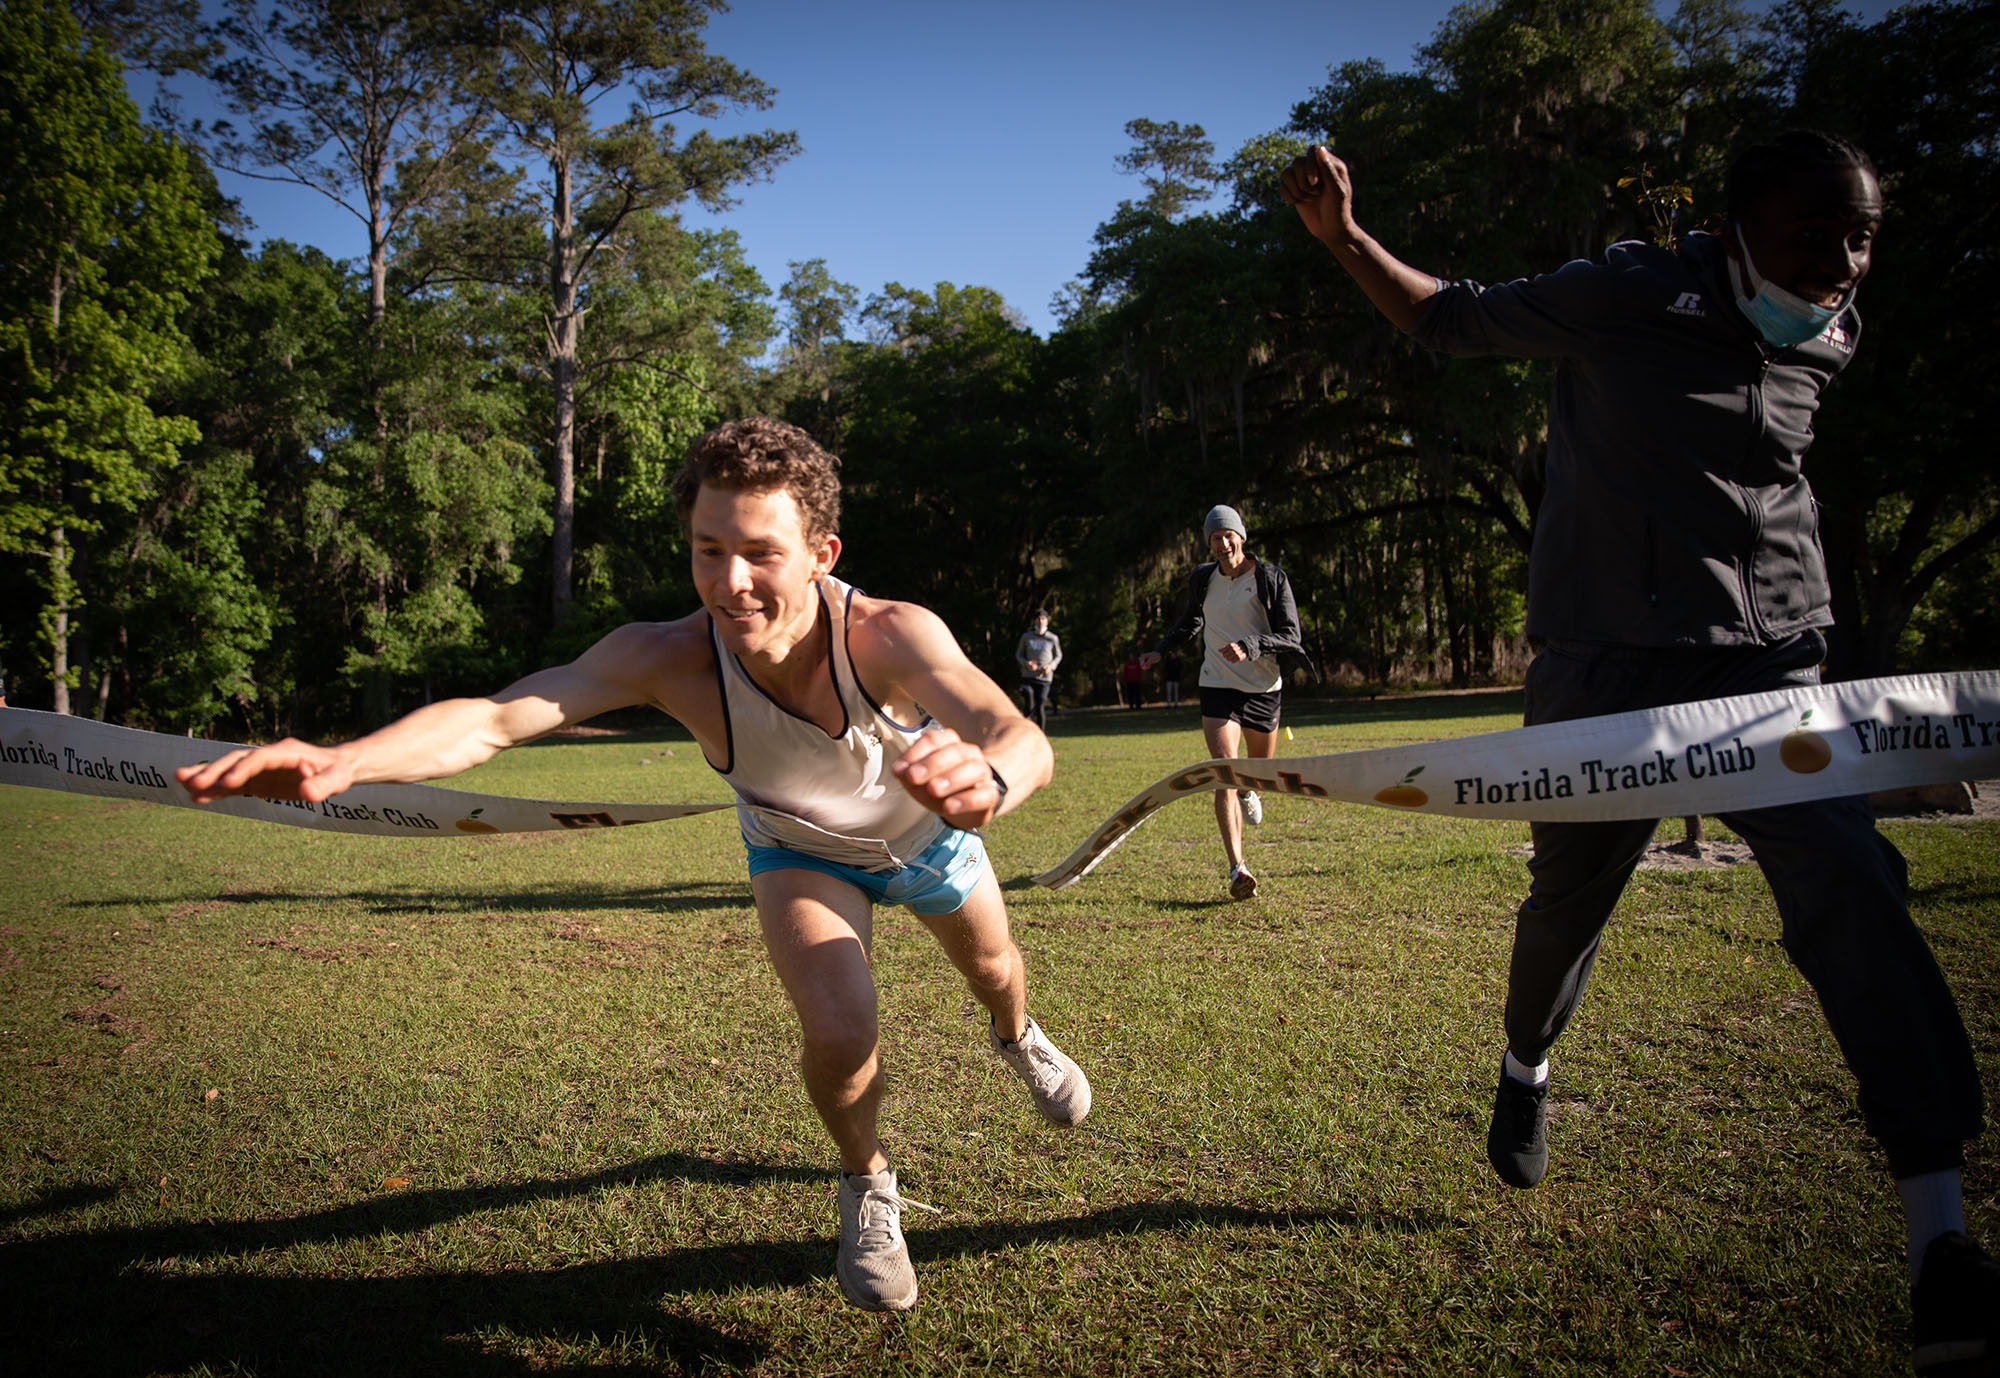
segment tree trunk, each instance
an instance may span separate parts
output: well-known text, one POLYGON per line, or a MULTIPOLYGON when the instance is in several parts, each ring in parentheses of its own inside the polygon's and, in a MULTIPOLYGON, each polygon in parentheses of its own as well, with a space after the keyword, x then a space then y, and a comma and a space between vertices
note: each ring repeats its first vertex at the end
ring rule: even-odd
POLYGON ((93 716, 101 721, 106 720, 111 692, 112 670, 108 664, 101 664, 98 669, 93 716))
POLYGON ((387 229, 378 194, 371 201, 369 264, 369 323, 374 329, 376 347, 381 345, 380 330, 386 315, 387 229))
POLYGON ((386 317, 386 290, 388 225, 384 207, 385 200, 383 170, 377 165, 366 186, 369 244, 368 264, 370 285, 368 319, 376 337, 377 348, 381 345, 380 328, 386 317))
POLYGON ((1497 630, 1494 624, 1492 595, 1489 566, 1482 560, 1474 565, 1475 606, 1477 611, 1474 627, 1474 675, 1490 681, 1494 673, 1497 630))
POLYGON ((64 525, 58 524, 51 530, 51 592, 52 612, 50 625, 52 710, 60 714, 70 714, 68 678, 69 672, 68 648, 70 599, 69 588, 69 552, 64 525))
POLYGON ((552 625, 561 626, 572 605, 575 479, 574 465, 576 361, 580 321, 576 305, 573 254, 575 230, 570 171, 566 162, 555 163, 550 272, 551 313, 549 325, 550 372, 553 391, 553 451, 555 502, 552 542, 552 625))
POLYGON ((1425 540, 1422 577, 1423 630, 1422 634, 1426 678, 1435 676, 1439 654, 1439 630, 1440 616, 1438 606, 1441 578, 1439 572, 1438 543, 1434 533, 1425 540))
MULTIPOLYGON (((58 522, 50 532, 50 558, 52 711, 67 715, 70 710, 68 694, 68 633, 70 558, 64 525, 58 522)), ((50 278, 49 307, 52 337, 59 339, 64 291, 63 275, 59 265, 50 278)))

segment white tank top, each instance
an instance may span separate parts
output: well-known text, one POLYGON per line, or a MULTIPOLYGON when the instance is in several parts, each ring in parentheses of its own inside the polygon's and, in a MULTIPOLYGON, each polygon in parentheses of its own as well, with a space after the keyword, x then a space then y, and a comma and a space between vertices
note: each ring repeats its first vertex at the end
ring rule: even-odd
POLYGON ((897 723, 870 699, 855 677, 847 645, 847 617, 854 589, 828 575, 817 586, 828 649, 827 668, 842 710, 842 731, 836 736, 778 704, 749 674, 709 624, 723 706, 727 763, 708 763, 729 781, 737 795, 739 824, 752 845, 786 847, 871 872, 899 869, 933 842, 946 826, 941 817, 911 797, 889 771, 892 764, 933 723, 929 717, 912 727, 897 723))
POLYGON ((1230 643, 1270 633, 1269 618, 1258 596, 1254 566, 1231 579, 1218 569, 1211 576, 1203 603, 1204 656, 1198 682, 1201 686, 1232 688, 1248 693, 1267 693, 1283 687, 1283 672, 1274 658, 1260 658, 1237 662, 1226 661, 1221 654, 1230 643))

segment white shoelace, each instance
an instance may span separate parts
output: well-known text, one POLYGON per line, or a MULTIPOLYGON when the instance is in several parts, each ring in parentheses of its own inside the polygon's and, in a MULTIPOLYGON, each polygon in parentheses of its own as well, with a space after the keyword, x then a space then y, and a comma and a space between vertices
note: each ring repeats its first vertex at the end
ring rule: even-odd
POLYGON ((1051 1093, 1060 1087, 1065 1075, 1064 1068, 1051 1047, 1044 1039, 1024 1032, 1023 1037, 1012 1045, 1019 1053, 1024 1064, 1024 1073, 1035 1090, 1051 1093))
POLYGON ((899 1222, 900 1212, 903 1207, 912 1207, 935 1214, 942 1214, 940 1209, 901 1195, 897 1190, 883 1188, 870 1188, 862 1193, 860 1200, 858 1230, 860 1243, 881 1243, 899 1222))
POLYGON ((1066 1071, 1051 1049, 1038 1041, 1029 1051, 1030 1059, 1041 1074, 1037 1079, 1036 1086, 1051 1091, 1058 1090, 1066 1071))

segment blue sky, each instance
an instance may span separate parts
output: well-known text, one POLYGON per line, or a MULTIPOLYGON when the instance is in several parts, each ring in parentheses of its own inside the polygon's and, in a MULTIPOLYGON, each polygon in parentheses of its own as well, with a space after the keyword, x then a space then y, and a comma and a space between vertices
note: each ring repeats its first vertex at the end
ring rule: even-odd
MULTIPOLYGON (((1448 0, 1151 0, 1012 0, 1004 4, 938 0, 738 0, 709 24, 708 46, 776 88, 776 104, 747 123, 798 131, 804 151, 766 183, 746 187, 737 208, 717 219, 690 213, 688 221, 732 227, 773 292, 788 277, 788 262, 818 257, 865 298, 891 281, 927 290, 940 280, 994 288, 1038 334, 1051 330, 1050 298, 1085 268, 1094 229, 1123 200, 1144 196, 1139 179, 1120 174, 1113 160, 1130 146, 1123 125, 1134 117, 1202 124, 1223 158, 1251 137, 1286 125, 1292 106, 1325 81, 1329 67, 1367 56, 1404 71, 1453 6, 1448 0)), ((361 226, 311 193, 224 175, 224 191, 239 197, 260 238, 288 237, 347 259, 366 252, 361 226)), ((1887 0, 1851 0, 1849 9, 1872 20, 1888 9, 1887 0)))
POLYGON ((738 209, 721 221, 737 229, 751 260, 775 288, 792 260, 823 256, 834 276, 869 294, 891 280, 927 290, 940 280, 995 288, 1041 334, 1050 330, 1049 298, 1086 267, 1093 232, 1121 201, 1145 195, 1140 179, 1119 173, 1114 160, 1131 146, 1123 126, 1136 117, 1202 124, 1221 156, 1288 122, 1292 106, 1325 81, 1329 66, 1370 55, 1403 69, 1451 7, 1447 0, 1363 3, 1346 0, 1153 0, 1033 0, 973 5, 944 0, 877 0, 861 5, 745 0, 710 25, 710 45, 779 90, 769 122, 798 131, 805 151, 769 183, 745 189, 738 209))

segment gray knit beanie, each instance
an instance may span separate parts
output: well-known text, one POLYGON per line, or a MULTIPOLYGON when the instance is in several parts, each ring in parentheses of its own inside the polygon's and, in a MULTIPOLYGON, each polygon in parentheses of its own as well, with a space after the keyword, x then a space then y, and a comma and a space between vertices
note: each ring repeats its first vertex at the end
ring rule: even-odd
POLYGON ((1209 510, 1204 520, 1204 540, 1211 538, 1218 531, 1232 531, 1247 540, 1247 531, 1239 514, 1233 507, 1218 504, 1209 510))

